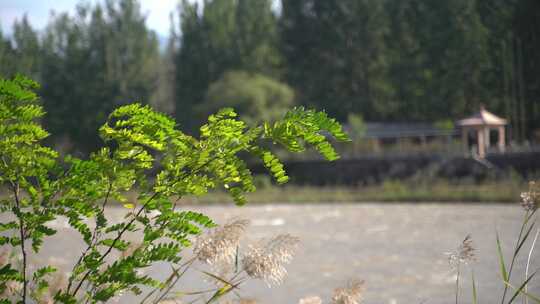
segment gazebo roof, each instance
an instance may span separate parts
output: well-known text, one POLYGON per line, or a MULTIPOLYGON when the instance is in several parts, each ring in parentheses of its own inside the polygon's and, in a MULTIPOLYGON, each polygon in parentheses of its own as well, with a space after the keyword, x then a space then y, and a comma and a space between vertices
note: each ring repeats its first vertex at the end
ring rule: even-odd
POLYGON ((503 126, 507 124, 507 120, 499 117, 489 112, 481 105, 479 112, 471 116, 464 119, 458 121, 456 125, 460 126, 503 126))

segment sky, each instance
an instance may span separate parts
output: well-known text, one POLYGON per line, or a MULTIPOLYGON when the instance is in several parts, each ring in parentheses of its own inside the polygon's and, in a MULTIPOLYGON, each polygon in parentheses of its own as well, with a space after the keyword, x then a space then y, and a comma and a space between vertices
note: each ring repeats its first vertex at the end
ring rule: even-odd
MULTIPOLYGON (((1 28, 4 33, 11 33, 11 29, 14 21, 21 18, 26 12, 32 26, 40 30, 43 29, 48 22, 51 10, 58 12, 63 12, 68 11, 72 15, 75 11, 75 7, 79 0, 0 0, 0 24, 1 28)), ((161 36, 168 36, 170 26, 169 19, 169 13, 175 10, 179 0, 139 0, 143 13, 147 14, 147 26, 155 31, 161 36)), ((85 2, 94 3, 103 3, 103 0, 85 0, 85 2)))

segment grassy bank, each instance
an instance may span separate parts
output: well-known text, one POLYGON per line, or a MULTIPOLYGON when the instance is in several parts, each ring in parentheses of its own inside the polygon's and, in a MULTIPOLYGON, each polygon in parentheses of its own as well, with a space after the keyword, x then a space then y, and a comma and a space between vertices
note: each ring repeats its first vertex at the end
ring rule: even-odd
MULTIPOLYGON (((322 187, 289 185, 281 186, 266 185, 258 187, 256 192, 247 195, 248 203, 328 203, 351 202, 487 202, 509 203, 518 201, 521 192, 526 191, 528 186, 526 181, 508 180, 510 181, 492 181, 476 184, 472 182, 452 183, 445 181, 428 182, 398 181, 387 181, 379 185, 351 187, 343 186, 326 186, 322 187)), ((214 191, 202 197, 186 197, 181 200, 180 204, 209 204, 232 203, 230 196, 224 191, 214 191)), ((0 198, 4 197, 9 193, 4 189, 0 193, 0 198)))
MULTIPOLYGON (((248 195, 248 202, 253 203, 278 203, 359 202, 482 202, 516 202, 521 192, 526 190, 528 185, 524 182, 512 181, 495 181, 478 184, 470 183, 452 183, 445 181, 440 181, 427 183, 402 182, 398 181, 387 181, 380 185, 357 187, 334 186, 330 187, 296 186, 291 185, 282 187, 270 186, 260 188, 254 193, 248 195)), ((202 198, 190 197, 182 200, 185 204, 198 203, 222 203, 231 201, 226 192, 216 191, 202 198)))

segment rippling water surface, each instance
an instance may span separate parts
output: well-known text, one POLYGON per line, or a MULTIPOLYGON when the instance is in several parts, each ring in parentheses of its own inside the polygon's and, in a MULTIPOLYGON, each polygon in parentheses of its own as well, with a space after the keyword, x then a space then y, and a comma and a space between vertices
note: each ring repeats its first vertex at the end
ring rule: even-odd
MULTIPOLYGON (((317 295, 328 301, 334 288, 344 285, 348 279, 361 279, 366 281, 365 303, 409 304, 413 303, 440 304, 454 302, 455 274, 451 271, 444 253, 455 249, 467 234, 471 234, 477 250, 477 261, 472 264, 478 283, 480 303, 496 303, 502 291, 502 284, 499 278, 496 252, 495 233, 497 229, 501 234, 505 253, 509 256, 514 238, 518 234, 523 213, 518 205, 480 204, 324 204, 235 206, 194 206, 185 208, 206 213, 220 223, 235 217, 251 219, 251 225, 247 232, 244 244, 280 233, 289 233, 300 237, 301 245, 295 258, 288 268, 290 274, 280 286, 269 288, 262 282, 256 281, 249 282, 241 288, 241 293, 247 297, 257 299, 259 303, 297 303, 301 297, 317 295)), ((53 224, 61 230, 44 249, 44 256, 50 257, 55 264, 68 267, 82 243, 73 232, 69 232, 65 221, 59 220, 53 224)), ((187 291, 203 287, 202 277, 194 273, 186 277, 177 289, 187 291)), ((470 303, 470 275, 467 269, 463 281, 463 303, 470 303)), ((125 215, 126 210, 121 208, 110 208, 107 212, 112 217, 119 220, 125 215)), ((169 267, 161 266, 150 270, 153 275, 162 277, 169 271, 169 267)), ((540 278, 530 283, 530 291, 540 295, 540 278)), ((515 273, 522 279, 524 258, 518 261, 515 273)), ((533 257, 533 269, 540 267, 540 248, 533 257)), ((126 296, 119 299, 119 303, 133 303, 133 298, 126 296)))

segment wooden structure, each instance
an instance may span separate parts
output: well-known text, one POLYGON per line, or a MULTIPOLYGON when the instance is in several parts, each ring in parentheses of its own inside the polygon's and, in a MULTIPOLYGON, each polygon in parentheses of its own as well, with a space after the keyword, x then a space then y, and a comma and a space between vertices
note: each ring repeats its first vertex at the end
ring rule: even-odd
POLYGON ((498 130, 498 136, 497 147, 499 152, 504 152, 505 148, 505 127, 507 124, 507 120, 499 117, 489 112, 482 105, 479 112, 467 118, 458 121, 457 126, 461 127, 462 140, 465 153, 467 154, 470 152, 469 141, 468 141, 470 132, 473 131, 477 142, 477 146, 476 153, 479 158, 484 158, 488 149, 490 148, 490 134, 491 130, 498 130))

